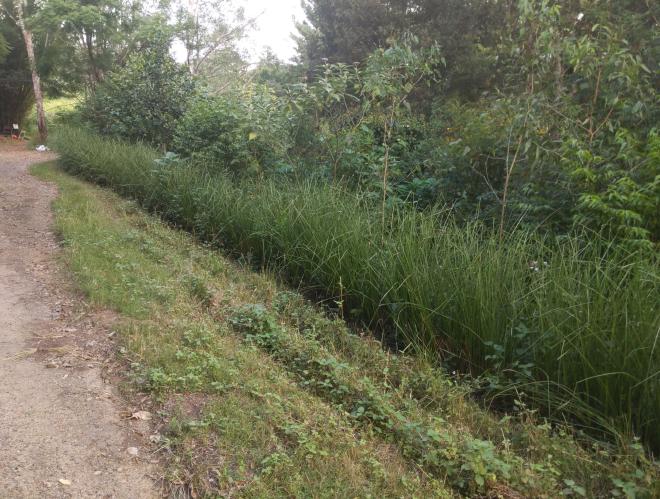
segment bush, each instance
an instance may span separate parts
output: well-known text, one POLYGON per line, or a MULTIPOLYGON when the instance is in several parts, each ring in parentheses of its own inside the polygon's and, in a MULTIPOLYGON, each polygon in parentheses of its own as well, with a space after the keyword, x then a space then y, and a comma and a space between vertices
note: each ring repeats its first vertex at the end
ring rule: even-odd
POLYGON ((287 138, 289 134, 286 114, 273 94, 266 87, 249 87, 244 90, 248 95, 230 93, 215 97, 201 96, 194 101, 177 125, 174 136, 173 149, 183 156, 191 158, 195 163, 217 171, 226 170, 239 175, 257 175, 267 172, 272 172, 285 161, 289 146, 287 138))
POLYGON ((476 374, 496 371, 510 381, 496 389, 524 391, 528 402, 543 408, 553 418, 571 417, 589 428, 639 434, 652 449, 659 450, 660 391, 658 385, 660 351, 657 347, 659 278, 657 262, 584 236, 550 240, 519 231, 503 239, 477 226, 461 228, 439 216, 406 208, 392 209, 385 228, 380 223, 380 214, 345 191, 310 183, 242 182, 239 186, 224 177, 196 172, 185 165, 154 166, 155 154, 147 149, 106 140, 73 130, 63 130, 55 140, 65 168, 111 187, 206 240, 281 268, 292 282, 306 284, 341 303, 343 313, 390 332, 400 346, 408 345, 476 374))
POLYGON ((132 55, 125 66, 112 73, 96 88, 82 108, 83 115, 99 132, 135 141, 143 141, 158 146, 166 147, 171 144, 177 122, 185 112, 189 100, 195 95, 196 89, 194 81, 186 68, 177 64, 167 52, 167 47, 157 45, 132 55))
POLYGON ((246 119, 244 111, 239 101, 220 98, 213 98, 203 97, 195 101, 177 124, 173 142, 173 150, 180 154, 186 155, 198 162, 220 169, 229 169, 235 171, 243 171, 256 167, 256 159, 252 156, 248 147, 250 133, 246 128, 246 119))

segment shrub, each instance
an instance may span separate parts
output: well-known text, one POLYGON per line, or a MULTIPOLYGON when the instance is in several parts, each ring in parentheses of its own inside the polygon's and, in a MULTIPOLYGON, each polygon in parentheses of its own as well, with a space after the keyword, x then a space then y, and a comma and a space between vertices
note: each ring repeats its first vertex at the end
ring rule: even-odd
POLYGON ((194 101, 177 125, 174 136, 173 148, 177 153, 190 158, 197 164, 202 164, 208 169, 229 171, 235 174, 252 176, 273 171, 284 162, 289 147, 287 138, 289 134, 286 113, 272 93, 267 88, 256 86, 242 90, 249 95, 230 93, 214 97, 201 96, 194 101))
POLYGON ((157 44, 131 56, 125 66, 112 73, 96 88, 82 108, 83 116, 92 123, 99 132, 135 141, 145 141, 157 146, 167 146, 171 144, 176 124, 186 110, 187 102, 194 96, 196 88, 194 81, 186 68, 177 64, 167 52, 167 46, 161 46, 157 44))
POLYGON ((214 98, 205 97, 196 99, 188 110, 177 124, 173 142, 173 150, 181 154, 187 155, 197 162, 205 164, 214 168, 236 171, 244 171, 258 166, 248 147, 250 133, 246 128, 246 117, 240 101, 223 98, 214 98))

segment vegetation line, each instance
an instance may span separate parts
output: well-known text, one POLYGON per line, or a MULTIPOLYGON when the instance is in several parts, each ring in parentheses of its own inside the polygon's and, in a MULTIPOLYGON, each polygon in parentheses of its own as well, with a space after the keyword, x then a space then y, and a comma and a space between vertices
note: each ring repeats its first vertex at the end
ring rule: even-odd
POLYGON ((643 495, 652 482, 654 467, 646 462, 640 446, 619 457, 603 446, 594 454, 578 445, 569 434, 550 431, 550 427, 505 418, 499 421, 469 401, 468 390, 414 357, 392 355, 370 338, 353 335, 342 321, 327 318, 298 294, 278 287, 270 278, 239 267, 136 209, 134 204, 68 177, 51 166, 41 165, 35 173, 58 184, 61 194, 55 205, 57 226, 64 242, 66 259, 80 284, 94 303, 115 308, 121 315, 120 338, 125 357, 131 362, 133 386, 152 393, 167 426, 160 443, 170 457, 167 477, 170 484, 203 495, 322 495, 329 492, 356 495, 447 497, 459 494, 496 494, 552 497, 569 488, 591 496, 603 496, 626 488, 643 495), (422 474, 408 460, 426 468, 422 474), (386 445, 391 440, 401 451, 386 445))
POLYGON ((154 150, 100 138, 78 130, 62 129, 55 143, 67 170, 111 187, 203 239, 284 269, 288 278, 314 286, 331 297, 341 297, 344 312, 371 325, 384 324, 393 327, 399 341, 410 344, 420 352, 452 354, 446 360, 458 367, 467 366, 476 374, 491 373, 488 384, 506 394, 522 386, 528 403, 542 407, 550 417, 561 419, 567 415, 588 427, 641 435, 652 449, 658 444, 657 419, 660 396, 648 374, 658 370, 658 350, 653 348, 658 326, 657 299, 660 282, 655 265, 618 247, 583 238, 566 238, 560 244, 523 232, 509 235, 502 245, 497 234, 476 227, 460 228, 436 216, 405 208, 395 211, 382 248, 377 248, 381 235, 373 211, 350 194, 316 184, 244 183, 238 186, 226 177, 206 174, 185 164, 157 165, 154 150))
MULTIPOLYGON (((177 278, 153 261, 149 276, 123 274, 124 266, 135 271, 144 260, 113 263, 125 283, 92 268, 107 269, 112 254, 120 254, 113 242, 81 238, 115 253, 86 255, 86 278, 144 290, 146 302, 106 288, 95 296, 148 321, 155 330, 176 331, 171 339, 133 322, 129 334, 137 384, 167 398, 182 396, 184 405, 198 392, 236 398, 225 410, 247 405, 253 414, 228 413, 219 407, 184 421, 236 443, 246 418, 271 437, 254 443, 260 455, 238 452, 228 477, 185 464, 179 481, 203 489, 208 495, 379 496, 387 483, 399 495, 660 496, 647 485, 660 455, 660 99, 657 97, 659 3, 647 0, 301 0, 294 20, 292 2, 263 2, 267 13, 249 20, 248 0, 0 0, 0 128, 14 138, 46 136, 45 119, 53 133, 47 145, 60 152, 61 166, 70 173, 110 189, 206 245, 299 287, 371 339, 309 317, 297 306, 282 306, 283 297, 246 294, 229 304, 211 284, 217 276, 181 268, 177 278), (215 348, 230 342, 266 362, 294 387, 295 403, 258 372, 255 388, 243 393, 232 384, 247 377, 228 373, 233 360, 215 348), (254 29, 295 30, 295 54, 267 50, 258 62, 247 54, 254 29), (306 449, 305 460, 321 456, 317 487, 283 469, 305 467, 294 449, 306 449), (152 306, 185 295, 177 320, 185 329, 154 315, 152 306), (338 423, 323 433, 315 427, 319 420, 295 412, 303 399, 338 423), (336 459, 323 455, 334 448, 326 440, 348 431, 336 459), (335 470, 341 460, 358 463, 353 480, 335 470), (378 457, 365 462, 351 435, 378 457), (267 480, 268 470, 282 471, 276 481, 267 480), (399 471, 410 486, 390 480, 399 471), (495 410, 491 415, 466 399, 495 410), (164 342, 158 354, 154 335, 164 342), (176 351, 176 361, 160 362, 176 351)), ((99 235, 131 246, 143 229, 111 215, 128 232, 123 238, 109 230, 99 235)), ((172 451, 172 457, 193 460, 199 455, 187 446, 172 451)), ((221 462, 233 450, 224 449, 208 462, 221 462)), ((205 452, 195 431, 190 439, 205 452)), ((148 243, 143 250, 163 255, 148 243)))

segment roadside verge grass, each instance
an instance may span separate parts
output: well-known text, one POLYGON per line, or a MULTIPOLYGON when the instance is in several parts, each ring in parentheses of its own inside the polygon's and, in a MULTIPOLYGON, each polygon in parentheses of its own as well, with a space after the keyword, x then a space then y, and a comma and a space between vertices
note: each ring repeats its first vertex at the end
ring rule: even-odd
POLYGON ((113 308, 122 315, 119 330, 125 356, 133 369, 129 374, 136 386, 153 394, 160 404, 167 429, 161 442, 170 458, 166 478, 173 491, 205 497, 217 494, 250 497, 278 496, 295 497, 360 497, 450 496, 442 482, 424 477, 389 444, 367 434, 357 435, 345 416, 301 388, 273 360, 231 334, 227 325, 216 322, 200 301, 202 284, 210 279, 226 285, 227 299, 238 300, 245 289, 270 293, 266 280, 246 274, 247 280, 237 285, 235 279, 240 272, 196 245, 186 234, 171 230, 154 219, 141 213, 135 205, 59 173, 52 165, 41 165, 33 170, 41 178, 56 182, 62 192, 55 204, 56 226, 63 242, 66 263, 93 305, 113 308))
POLYGON ((443 497, 465 495, 554 497, 563 493, 600 497, 632 490, 650 496, 658 468, 645 460, 641 446, 619 456, 612 448, 600 447, 590 450, 577 445, 569 433, 534 423, 534 413, 526 413, 527 423, 508 418, 498 419, 469 402, 469 391, 417 359, 387 353, 375 340, 353 334, 342 321, 329 317, 267 275, 257 274, 196 243, 190 235, 171 229, 130 202, 65 175, 51 165, 41 165, 34 173, 58 184, 61 194, 55 205, 57 229, 62 238, 67 264, 92 303, 117 310, 122 316, 121 340, 135 386, 150 393, 161 407, 168 429, 162 442, 169 458, 168 481, 174 488, 203 495, 326 497, 443 497))
POLYGON ((385 331, 396 344, 484 380, 484 387, 510 406, 514 398, 541 411, 551 422, 569 422, 598 438, 630 442, 638 435, 651 452, 660 450, 660 390, 659 305, 660 283, 657 258, 630 252, 585 233, 557 240, 521 231, 507 235, 503 240, 483 226, 459 227, 435 212, 420 213, 408 208, 393 209, 384 228, 369 202, 339 188, 321 184, 271 180, 239 182, 184 162, 159 161, 156 150, 103 137, 78 129, 62 128, 54 139, 65 170, 109 187, 207 243, 280 270, 289 282, 302 284, 339 305, 343 313, 375 330, 385 331))

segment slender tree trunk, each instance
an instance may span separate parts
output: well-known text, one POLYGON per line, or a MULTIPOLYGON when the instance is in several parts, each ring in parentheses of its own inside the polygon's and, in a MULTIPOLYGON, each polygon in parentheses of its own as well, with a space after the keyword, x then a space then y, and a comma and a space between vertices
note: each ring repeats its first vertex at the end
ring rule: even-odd
POLYGON ((505 181, 503 193, 499 229, 499 238, 500 242, 503 240, 504 236, 505 221, 510 181, 514 168, 516 164, 524 136, 522 134, 518 141, 513 159, 509 165, 507 152, 507 168, 505 177, 505 181))
POLYGON ((389 172, 390 156, 390 143, 392 135, 392 129, 397 110, 403 100, 399 102, 393 101, 391 111, 389 115, 389 121, 384 122, 384 138, 383 143, 385 151, 384 150, 383 173, 382 208, 382 233, 383 241, 384 243, 385 229, 385 220, 387 196, 389 172))
POLYGON ((387 194, 389 171, 389 156, 390 146, 389 142, 391 133, 390 125, 386 124, 384 128, 384 148, 383 175, 382 198, 382 241, 384 244, 385 236, 385 220, 386 212, 387 194))
POLYGON ((17 23, 22 33, 24 40, 32 77, 33 88, 37 112, 37 124, 41 143, 46 143, 48 134, 42 95, 40 78, 37 69, 36 60, 33 46, 32 33, 25 26, 24 16, 22 0, 14 0, 15 6, 17 13, 17 23))
POLYGON ((89 68, 90 78, 90 83, 93 89, 103 80, 104 75, 102 69, 98 65, 96 56, 94 52, 93 38, 91 32, 84 32, 84 42, 88 55, 90 70, 89 68))

